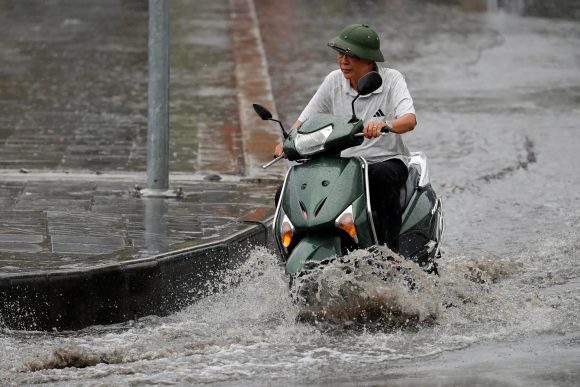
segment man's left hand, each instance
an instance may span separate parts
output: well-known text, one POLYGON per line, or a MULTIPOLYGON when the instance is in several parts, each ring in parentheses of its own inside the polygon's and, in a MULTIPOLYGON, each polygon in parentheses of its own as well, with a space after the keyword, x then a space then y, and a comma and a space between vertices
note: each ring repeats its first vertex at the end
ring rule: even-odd
POLYGON ((363 132, 366 138, 375 138, 380 136, 381 135, 381 131, 385 126, 386 125, 384 121, 370 121, 366 123, 364 127, 363 132))

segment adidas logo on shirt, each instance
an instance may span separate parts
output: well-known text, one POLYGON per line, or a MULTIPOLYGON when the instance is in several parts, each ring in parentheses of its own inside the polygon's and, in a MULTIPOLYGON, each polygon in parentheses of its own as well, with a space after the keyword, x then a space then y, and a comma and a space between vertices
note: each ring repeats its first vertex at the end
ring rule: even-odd
POLYGON ((373 116, 374 117, 384 117, 385 115, 380 108, 373 116))

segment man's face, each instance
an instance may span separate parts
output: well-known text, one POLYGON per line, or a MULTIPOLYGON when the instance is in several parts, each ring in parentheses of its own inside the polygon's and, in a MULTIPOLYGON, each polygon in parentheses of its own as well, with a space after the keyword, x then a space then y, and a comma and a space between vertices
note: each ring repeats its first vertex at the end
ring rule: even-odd
POLYGON ((337 53, 337 61, 341 71, 342 71, 344 77, 349 80, 352 86, 355 87, 359 79, 364 75, 373 70, 373 62, 369 60, 359 58, 355 56, 341 53, 337 53))

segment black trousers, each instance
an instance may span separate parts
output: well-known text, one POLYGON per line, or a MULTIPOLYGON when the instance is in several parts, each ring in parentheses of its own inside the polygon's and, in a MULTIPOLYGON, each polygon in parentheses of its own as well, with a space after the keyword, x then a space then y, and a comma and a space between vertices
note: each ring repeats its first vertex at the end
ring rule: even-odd
MULTIPOLYGON (((369 164, 369 187, 371 199, 371 206, 373 210, 375 227, 377 233, 377 237, 380 244, 385 244, 394 251, 399 252, 399 235, 401 227, 402 217, 402 210, 400 206, 400 189, 406 181, 408 176, 408 169, 404 163, 396 158, 378 163, 369 164)), ((281 193, 282 186, 279 186, 275 195, 275 203, 278 203, 281 193)))
POLYGON ((400 160, 396 159, 392 159, 377 163, 369 164, 369 187, 371 199, 371 206, 373 210, 375 227, 377 233, 377 237, 380 244, 386 244, 391 250, 399 252, 399 234, 401 229, 402 215, 402 209, 400 203, 400 190, 407 180, 408 174, 408 167, 400 160))

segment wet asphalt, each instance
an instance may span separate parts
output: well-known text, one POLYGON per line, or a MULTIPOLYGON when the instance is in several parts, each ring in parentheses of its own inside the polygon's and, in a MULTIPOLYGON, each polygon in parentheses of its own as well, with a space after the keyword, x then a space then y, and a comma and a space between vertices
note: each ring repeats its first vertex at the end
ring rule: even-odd
POLYGON ((246 166, 251 144, 245 148, 240 116, 230 6, 228 2, 200 2, 194 6, 186 1, 171 1, 171 70, 170 189, 183 188, 184 199, 137 198, 135 187, 146 187, 147 137, 147 1, 2 1, 0 6, 0 193, 0 276, 8 278, 23 274, 81 270, 145 258, 168 252, 215 242, 251 226, 253 221, 266 221, 273 213, 272 193, 281 169, 267 176, 257 176, 246 166))

